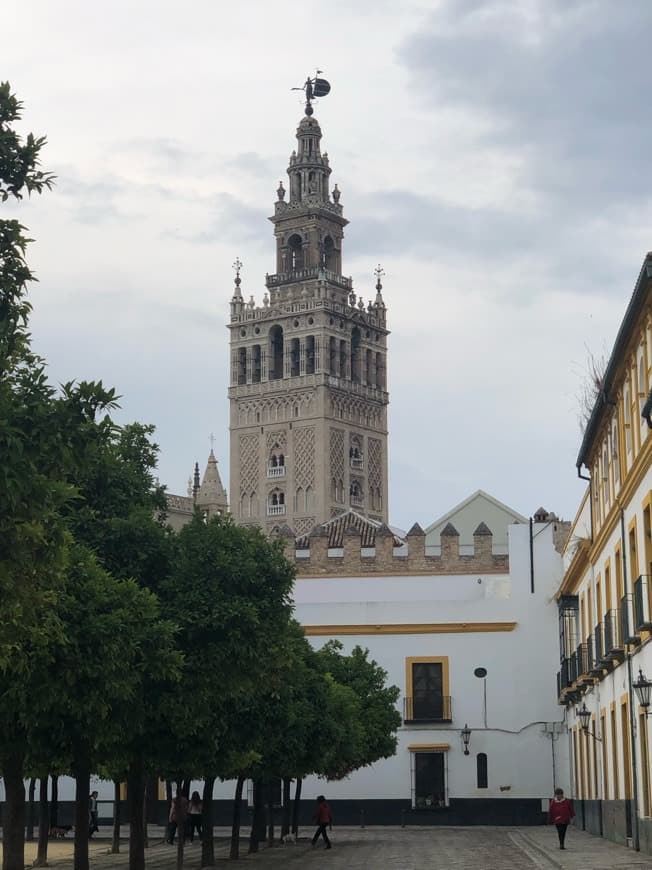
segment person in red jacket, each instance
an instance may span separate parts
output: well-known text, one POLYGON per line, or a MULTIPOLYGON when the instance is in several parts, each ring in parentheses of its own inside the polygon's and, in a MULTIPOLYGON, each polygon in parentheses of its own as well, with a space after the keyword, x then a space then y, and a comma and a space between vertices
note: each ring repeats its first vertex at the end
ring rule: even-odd
POLYGON ((314 817, 318 827, 312 839, 312 846, 315 847, 319 836, 322 835, 325 842, 325 848, 328 849, 332 848, 330 841, 326 832, 327 825, 332 831, 332 817, 330 808, 323 795, 319 795, 317 799, 318 806, 314 817))
POLYGON ((554 793, 554 797, 550 800, 550 804, 548 814, 548 824, 555 824, 558 833, 559 841, 559 848, 565 851, 565 839, 567 827, 575 816, 572 801, 564 797, 564 793, 561 788, 557 788, 554 793))

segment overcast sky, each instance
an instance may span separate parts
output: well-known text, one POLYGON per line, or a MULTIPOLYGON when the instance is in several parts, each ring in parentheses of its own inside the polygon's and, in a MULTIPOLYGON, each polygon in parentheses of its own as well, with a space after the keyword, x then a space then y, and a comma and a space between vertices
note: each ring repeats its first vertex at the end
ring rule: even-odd
POLYGON ((22 129, 49 136, 43 164, 59 176, 55 191, 20 206, 17 212, 36 240, 29 256, 41 282, 32 291, 34 347, 48 359, 52 380, 101 379, 122 394, 122 419, 155 423, 161 452, 159 475, 171 491, 184 493, 196 458, 204 468, 212 432, 224 482, 228 479, 227 318, 236 255, 244 261, 243 290, 261 302, 265 273, 276 270, 271 215, 279 179, 284 178, 302 108, 296 87, 318 66, 332 84, 331 94, 315 106, 347 219, 343 270, 366 301, 373 292, 373 266, 382 263, 389 329, 390 520, 396 525, 427 524, 480 487, 528 516, 541 505, 570 519, 584 491, 574 469, 580 437, 578 397, 588 355, 609 352, 645 253, 652 247, 651 86, 652 3, 647 0, 338 0, 315 4, 262 0, 128 0, 89 4, 88 0, 4 0, 1 75, 26 103, 22 129))

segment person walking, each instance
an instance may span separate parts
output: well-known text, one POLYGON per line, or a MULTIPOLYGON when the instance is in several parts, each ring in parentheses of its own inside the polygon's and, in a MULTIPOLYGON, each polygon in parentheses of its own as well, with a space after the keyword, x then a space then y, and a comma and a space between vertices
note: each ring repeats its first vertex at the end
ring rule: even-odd
POLYGON ((89 797, 89 839, 92 838, 95 832, 99 832, 98 821, 98 791, 93 791, 89 797))
POLYGON ((312 846, 315 847, 320 835, 324 838, 326 849, 331 849, 332 847, 326 831, 327 826, 332 831, 332 815, 328 804, 324 796, 322 795, 317 797, 317 809, 314 817, 318 827, 312 839, 312 846))
MULTIPOLYGON (((185 814, 188 804, 187 797, 176 795, 172 801, 169 815, 169 819, 167 835, 167 842, 173 845, 177 829, 178 823, 185 814)), ((181 829, 180 837, 183 833, 183 828, 181 829)))
POLYGON ((555 824, 558 833, 559 843, 559 848, 565 851, 565 839, 567 828, 571 821, 575 817, 575 813, 571 799, 564 798, 564 793, 561 788, 557 788, 554 793, 554 797, 550 800, 550 804, 548 814, 548 824, 555 824))
POLYGON ((194 833, 196 829, 200 841, 202 837, 202 802, 198 791, 193 791, 191 798, 188 813, 188 827, 189 839, 191 843, 194 841, 194 833))

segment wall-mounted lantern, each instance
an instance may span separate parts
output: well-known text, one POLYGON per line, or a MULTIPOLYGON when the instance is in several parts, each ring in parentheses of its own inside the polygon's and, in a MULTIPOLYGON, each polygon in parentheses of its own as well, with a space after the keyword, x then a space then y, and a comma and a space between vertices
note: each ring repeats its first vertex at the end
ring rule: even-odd
POLYGON ((639 673, 636 681, 632 683, 632 687, 634 688, 639 704, 647 716, 651 714, 649 709, 652 698, 652 682, 647 679, 639 667, 639 673))
POLYGON ((598 737, 589 729, 592 713, 586 706, 587 705, 583 702, 581 709, 577 711, 577 716, 579 717, 581 726, 583 733, 588 735, 600 743, 602 739, 598 737))
POLYGON ((468 747, 470 742, 471 730, 466 723, 464 727, 461 731, 461 735, 464 747, 464 755, 470 755, 468 747))

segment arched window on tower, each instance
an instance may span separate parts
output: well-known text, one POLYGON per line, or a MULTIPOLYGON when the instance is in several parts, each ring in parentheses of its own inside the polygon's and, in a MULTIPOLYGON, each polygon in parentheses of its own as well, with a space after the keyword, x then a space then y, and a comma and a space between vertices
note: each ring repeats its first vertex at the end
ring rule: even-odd
POLYGON ((364 459, 363 461, 362 442, 360 436, 352 436, 350 447, 350 467, 359 469, 363 467, 364 459))
POLYGON ((332 237, 329 235, 325 237, 323 244, 323 252, 324 266, 326 269, 334 272, 337 271, 337 263, 335 245, 332 237))
POLYGON ((300 375, 300 342, 298 338, 293 338, 290 343, 290 375, 293 377, 300 375))
POLYGON ((303 249, 301 237, 295 233, 288 240, 289 260, 290 270, 295 271, 303 268, 303 249))
POLYGON ((283 368, 284 346, 283 330, 281 326, 275 325, 270 330, 269 336, 270 338, 270 367, 269 376, 270 380, 279 379, 283 378, 283 368))
POLYGON ((332 335, 329 339, 329 371, 331 375, 337 375, 337 347, 336 340, 332 335))
POLYGON ((267 478, 276 478, 285 476, 285 457, 278 443, 275 442, 268 457, 267 474, 267 478))
POLYGON ((237 380, 238 384, 246 384, 247 380, 247 356, 245 348, 238 348, 238 378, 237 380))
POLYGON ((357 326, 353 328, 351 338, 351 378, 354 383, 361 383, 361 352, 360 343, 361 339, 360 330, 357 326))
POLYGON ((375 386, 375 373, 373 363, 373 352, 368 348, 365 352, 365 369, 366 381, 367 385, 371 386, 375 386))
POLYGON ((252 348, 252 383, 259 383, 261 379, 261 345, 254 345, 252 348))
POLYGON ((363 497, 362 488, 359 481, 356 480, 352 480, 350 486, 350 502, 352 506, 363 506, 363 497))
POLYGON ((305 343, 306 363, 306 374, 314 374, 315 370, 315 336, 308 336, 305 343))
POLYGON ((267 502, 267 515, 272 516, 285 515, 286 511, 285 502, 285 496, 283 491, 276 489, 269 494, 267 502))
POLYGON ((385 389, 385 376, 383 356, 380 352, 376 352, 376 357, 375 374, 376 386, 381 389, 385 389))

